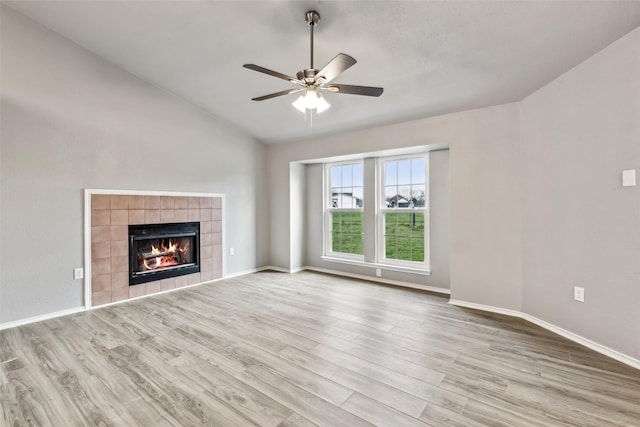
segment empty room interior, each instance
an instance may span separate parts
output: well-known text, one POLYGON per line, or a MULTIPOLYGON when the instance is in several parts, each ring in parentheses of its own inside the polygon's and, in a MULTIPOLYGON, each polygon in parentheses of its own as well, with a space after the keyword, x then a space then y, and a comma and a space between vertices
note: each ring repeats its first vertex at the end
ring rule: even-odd
POLYGON ((635 171, 640 170, 640 1, 254 1, 0 0, 0 425, 13 426, 526 426, 640 426, 640 193, 635 171))

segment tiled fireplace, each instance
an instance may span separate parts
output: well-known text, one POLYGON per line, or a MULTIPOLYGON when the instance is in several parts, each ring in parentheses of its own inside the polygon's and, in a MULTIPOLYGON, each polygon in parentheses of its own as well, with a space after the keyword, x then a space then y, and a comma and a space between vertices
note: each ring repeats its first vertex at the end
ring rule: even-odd
POLYGON ((222 278, 222 196, 210 196, 91 194, 91 305, 96 306, 222 278), (135 239, 142 240, 141 255, 130 254, 130 243, 135 239), (148 242, 142 237, 133 237, 141 225, 146 225, 144 233, 150 233, 148 242), (155 250, 164 255, 173 250, 179 254, 168 258, 153 257, 150 250, 155 250), (159 268, 163 259, 170 259, 174 265, 169 265, 167 269, 159 268), (189 248, 189 259, 182 259, 178 252, 189 248), (156 234, 162 230, 169 233, 167 239, 157 238, 156 234), (136 256, 140 259, 140 263, 147 263, 147 268, 137 268, 136 256), (182 270, 177 277, 170 277, 175 269, 182 270), (171 242, 171 236, 179 236, 178 247, 175 238, 171 242), (197 241, 198 248, 187 247, 197 241), (175 226, 183 232, 175 234, 175 226), (197 238, 188 239, 191 234, 197 238), (136 270, 155 270, 151 271, 131 271, 136 270))

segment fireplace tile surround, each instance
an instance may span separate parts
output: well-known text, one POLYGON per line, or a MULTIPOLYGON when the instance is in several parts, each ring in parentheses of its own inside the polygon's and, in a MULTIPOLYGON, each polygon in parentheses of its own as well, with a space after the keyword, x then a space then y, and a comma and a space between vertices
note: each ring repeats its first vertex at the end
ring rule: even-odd
POLYGON ((90 248, 91 270, 91 306, 97 306, 129 299, 221 278, 223 274, 222 263, 222 196, 145 195, 141 194, 91 194, 90 200, 91 228, 90 248), (152 282, 129 286, 128 226, 136 224, 161 224, 175 222, 200 222, 200 240, 201 272, 152 282))

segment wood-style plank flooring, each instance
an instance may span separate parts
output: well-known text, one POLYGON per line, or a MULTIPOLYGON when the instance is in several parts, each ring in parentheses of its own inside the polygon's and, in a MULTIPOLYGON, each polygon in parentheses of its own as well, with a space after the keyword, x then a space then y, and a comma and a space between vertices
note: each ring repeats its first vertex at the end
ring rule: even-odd
POLYGON ((455 307, 438 295, 309 272, 291 274, 263 272, 0 331, 0 425, 13 426, 300 426, 525 426, 640 426, 640 372, 524 321, 455 307))

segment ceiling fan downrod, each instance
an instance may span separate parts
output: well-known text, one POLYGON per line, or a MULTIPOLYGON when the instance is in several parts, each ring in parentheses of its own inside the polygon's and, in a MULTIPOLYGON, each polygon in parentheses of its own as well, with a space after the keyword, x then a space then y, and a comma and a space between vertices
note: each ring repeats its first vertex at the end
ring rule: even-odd
POLYGON ((320 20, 320 16, 318 12, 314 11, 308 11, 305 16, 306 17, 306 21, 310 28, 310 69, 314 69, 314 28, 320 20))

